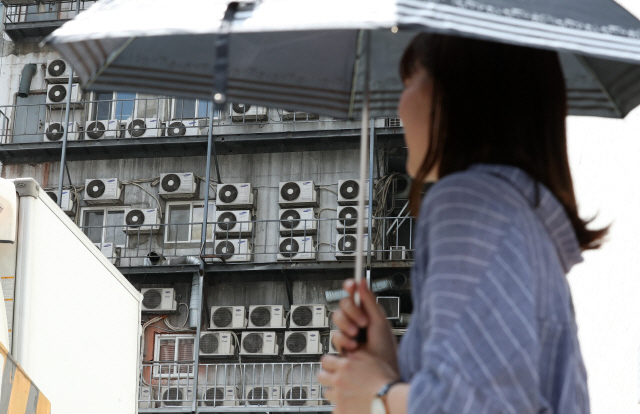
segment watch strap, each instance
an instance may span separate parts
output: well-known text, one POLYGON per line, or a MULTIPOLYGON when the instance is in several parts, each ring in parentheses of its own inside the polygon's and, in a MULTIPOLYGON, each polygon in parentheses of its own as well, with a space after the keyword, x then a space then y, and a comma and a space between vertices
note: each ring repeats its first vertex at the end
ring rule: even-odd
POLYGON ((391 381, 386 384, 376 393, 376 397, 381 398, 383 398, 389 391, 392 386, 396 384, 401 382, 401 379, 398 379, 391 381))

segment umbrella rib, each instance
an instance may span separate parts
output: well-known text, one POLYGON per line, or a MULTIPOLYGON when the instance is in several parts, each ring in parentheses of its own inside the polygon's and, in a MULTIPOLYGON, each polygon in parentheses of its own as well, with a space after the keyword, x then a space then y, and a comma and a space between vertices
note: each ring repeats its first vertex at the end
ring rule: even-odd
POLYGON ((121 46, 113 52, 111 54, 107 59, 105 63, 101 66, 99 70, 97 70, 85 85, 85 89, 88 89, 105 70, 117 59, 120 55, 137 37, 131 37, 121 46))
POLYGON ((591 74, 592 78, 597 84, 602 92, 605 96, 613 108, 616 113, 620 118, 624 118, 623 114, 621 110, 609 92, 606 88, 601 82, 599 78, 595 73, 591 66, 582 55, 577 54, 573 56, 575 56, 580 62, 587 71, 591 74))
POLYGON ((358 39, 356 45, 356 59, 354 63, 351 94, 348 113, 348 118, 352 118, 355 102, 356 93, 357 87, 357 77, 359 66, 360 61, 362 56, 362 41, 364 34, 364 30, 360 30, 358 34, 358 39))

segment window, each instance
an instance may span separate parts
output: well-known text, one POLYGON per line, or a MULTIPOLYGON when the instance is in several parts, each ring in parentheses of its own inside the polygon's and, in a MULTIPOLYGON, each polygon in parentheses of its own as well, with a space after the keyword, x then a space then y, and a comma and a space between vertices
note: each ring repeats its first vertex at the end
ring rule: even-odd
POLYGON ((192 376, 194 371, 194 335, 179 335, 167 334, 165 335, 157 335, 154 348, 154 361, 161 363, 154 367, 154 376, 192 376))
POLYGON ((160 100, 157 96, 153 95, 145 94, 138 94, 135 107, 136 107, 136 118, 159 118, 158 105, 160 100))
POLYGON ((112 243, 117 246, 124 247, 126 242, 126 235, 123 229, 125 207, 100 207, 96 208, 92 207, 90 208, 83 208, 81 212, 81 225, 85 234, 93 243, 101 245, 105 243, 112 243))
MULTIPOLYGON (((194 99, 175 99, 174 103, 173 116, 174 119, 185 119, 208 118, 209 114, 209 105, 213 105, 211 101, 194 99)), ((217 109, 214 113, 214 118, 218 118, 219 112, 217 109)))
MULTIPOLYGON (((165 232, 165 243, 180 242, 200 242, 204 205, 204 201, 184 202, 175 201, 177 202, 168 202, 166 206, 166 220, 167 228, 165 232)), ((215 203, 209 203, 207 222, 213 222, 215 219, 215 203)), ((213 224, 208 224, 207 228, 206 241, 213 241, 213 224)))
POLYGON ((97 101, 94 106, 93 119, 96 120, 108 120, 113 119, 124 120, 133 117, 134 109, 134 105, 136 97, 136 93, 120 92, 96 92, 94 96, 95 101, 97 101))

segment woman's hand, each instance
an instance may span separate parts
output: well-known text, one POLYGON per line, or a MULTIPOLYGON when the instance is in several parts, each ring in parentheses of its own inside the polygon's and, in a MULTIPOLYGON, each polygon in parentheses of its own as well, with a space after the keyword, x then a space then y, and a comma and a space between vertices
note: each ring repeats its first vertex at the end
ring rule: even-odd
POLYGON ((324 395, 335 405, 334 414, 370 414, 371 403, 376 394, 385 384, 398 378, 397 371, 391 367, 378 357, 364 350, 359 350, 348 354, 346 357, 327 355, 322 356, 322 370, 318 375, 318 381, 327 388, 324 395))
POLYGON ((397 373, 399 372, 397 361, 397 342, 391 330, 391 326, 377 303, 374 295, 368 288, 364 279, 358 288, 361 300, 361 307, 356 306, 353 298, 357 287, 354 279, 347 279, 342 286, 349 293, 349 297, 342 299, 340 303, 340 308, 332 314, 333 321, 340 331, 333 334, 333 345, 341 352, 351 352, 361 349, 382 360, 397 373), (365 344, 359 344, 354 340, 359 328, 367 328, 367 340, 365 344))

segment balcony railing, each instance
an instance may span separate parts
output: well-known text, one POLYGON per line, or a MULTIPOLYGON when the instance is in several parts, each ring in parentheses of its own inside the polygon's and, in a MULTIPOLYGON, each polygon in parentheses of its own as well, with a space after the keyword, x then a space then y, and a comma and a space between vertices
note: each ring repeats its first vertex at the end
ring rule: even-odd
MULTIPOLYGON (((68 20, 72 18, 76 15, 76 0, 62 1, 50 1, 42 3, 34 0, 31 4, 11 5, 7 7, 5 20, 5 24, 11 24, 27 22, 39 22, 64 20, 68 20)), ((80 12, 87 9, 96 2, 94 1, 80 1, 80 12)))
MULTIPOLYGON (((115 265, 125 267, 175 265, 190 264, 189 258, 200 257, 208 263, 223 263, 230 264, 255 263, 331 262, 354 259, 356 246, 355 219, 341 219, 336 217, 286 221, 276 220, 254 220, 233 222, 215 221, 208 222, 205 247, 200 246, 202 223, 178 223, 131 226, 122 225, 84 226, 80 227, 115 265)), ((373 217, 373 231, 365 231, 365 243, 372 237, 371 258, 377 261, 405 261, 413 259, 413 216, 396 217, 373 217)), ((365 256, 369 246, 365 245, 365 256)))
POLYGON ((157 362, 142 363, 139 390, 139 408, 141 412, 159 409, 169 411, 191 406, 195 398, 200 411, 241 411, 250 412, 267 410, 272 411, 290 411, 294 407, 308 407, 313 411, 331 411, 331 407, 325 398, 322 387, 317 380, 317 375, 320 370, 320 362, 282 363, 201 363, 198 368, 198 389, 194 394, 194 377, 185 374, 180 377, 154 377, 152 373, 177 367, 182 372, 193 372, 194 362, 169 363, 157 362))
MULTIPOLYGON (((238 107, 232 104, 223 111, 216 111, 211 126, 208 115, 208 101, 196 102, 163 97, 102 100, 81 100, 73 96, 69 111, 68 140, 114 140, 168 137, 180 138, 205 137, 210 126, 215 127, 214 135, 338 129, 358 129, 360 123, 300 112, 292 112, 281 109, 249 106, 238 107)), ((44 99, 46 103, 39 104, 15 105, 0 106, 0 143, 61 142, 64 125, 66 100, 56 96, 56 91, 66 94, 67 84, 49 85, 44 99)), ((376 126, 387 127, 387 120, 378 120, 376 126)))

